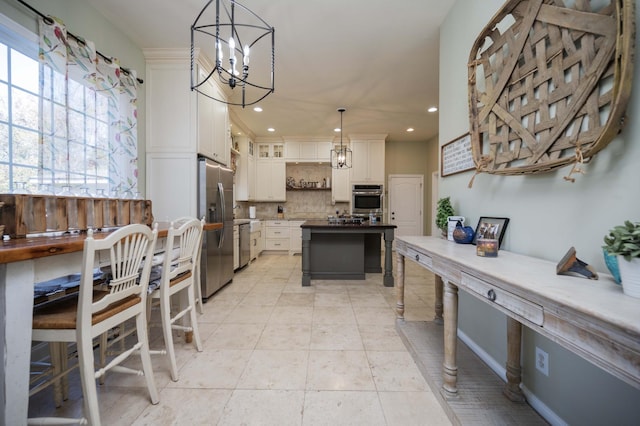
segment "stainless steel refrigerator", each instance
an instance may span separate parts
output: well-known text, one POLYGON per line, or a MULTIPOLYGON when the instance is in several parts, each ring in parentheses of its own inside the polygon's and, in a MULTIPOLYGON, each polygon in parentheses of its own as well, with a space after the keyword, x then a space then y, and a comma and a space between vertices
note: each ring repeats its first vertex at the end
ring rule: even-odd
POLYGON ((201 278, 202 296, 205 301, 233 278, 233 171, 205 157, 198 157, 198 217, 205 217, 206 223, 223 223, 223 228, 205 232, 201 257, 201 278))

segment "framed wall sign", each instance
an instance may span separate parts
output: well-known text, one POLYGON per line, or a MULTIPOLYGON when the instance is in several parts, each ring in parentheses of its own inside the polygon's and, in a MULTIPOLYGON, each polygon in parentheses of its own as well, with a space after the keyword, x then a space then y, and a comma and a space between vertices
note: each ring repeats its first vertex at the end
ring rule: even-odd
POLYGON ((473 169, 475 169, 471 145, 471 137, 469 133, 467 133, 445 144, 441 148, 441 168, 440 173, 441 177, 447 176, 473 169))

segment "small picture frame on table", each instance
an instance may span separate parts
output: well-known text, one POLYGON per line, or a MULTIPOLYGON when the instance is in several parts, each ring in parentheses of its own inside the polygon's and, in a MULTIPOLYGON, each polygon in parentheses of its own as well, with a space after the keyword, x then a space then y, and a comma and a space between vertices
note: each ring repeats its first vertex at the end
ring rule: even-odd
POLYGON ((477 245, 477 238, 496 239, 498 240, 498 247, 500 247, 502 242, 505 231, 509 222, 509 218, 493 217, 480 217, 476 227, 474 237, 471 244, 477 245))

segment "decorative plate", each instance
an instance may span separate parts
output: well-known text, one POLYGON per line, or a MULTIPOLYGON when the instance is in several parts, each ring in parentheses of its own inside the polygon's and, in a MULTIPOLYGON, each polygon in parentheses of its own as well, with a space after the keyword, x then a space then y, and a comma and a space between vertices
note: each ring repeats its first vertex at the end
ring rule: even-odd
POLYGON ((630 0, 510 0, 503 6, 479 35, 471 50, 468 69, 470 119, 473 156, 477 172, 507 175, 530 174, 550 171, 573 163, 574 167, 566 179, 573 181, 571 173, 580 172, 579 165, 605 147, 623 127, 625 110, 630 97, 635 36, 635 0, 630 0))

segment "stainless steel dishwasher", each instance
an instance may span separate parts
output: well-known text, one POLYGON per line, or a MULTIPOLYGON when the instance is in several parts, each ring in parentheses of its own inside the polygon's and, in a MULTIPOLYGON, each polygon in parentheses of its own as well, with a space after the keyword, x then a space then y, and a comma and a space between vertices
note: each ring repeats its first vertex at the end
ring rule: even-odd
POLYGON ((239 268, 242 268, 248 264, 250 260, 250 223, 244 224, 239 224, 239 268))

